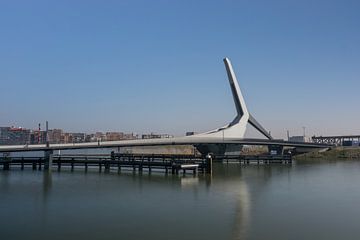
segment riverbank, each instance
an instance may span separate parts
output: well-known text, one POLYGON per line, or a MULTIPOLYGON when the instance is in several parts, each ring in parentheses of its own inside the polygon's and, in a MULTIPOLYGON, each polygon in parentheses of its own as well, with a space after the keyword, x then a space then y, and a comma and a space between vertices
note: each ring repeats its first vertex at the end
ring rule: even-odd
POLYGON ((321 152, 312 152, 300 155, 295 156, 294 159, 297 160, 318 159, 360 159, 360 147, 336 147, 332 149, 327 151, 321 152))

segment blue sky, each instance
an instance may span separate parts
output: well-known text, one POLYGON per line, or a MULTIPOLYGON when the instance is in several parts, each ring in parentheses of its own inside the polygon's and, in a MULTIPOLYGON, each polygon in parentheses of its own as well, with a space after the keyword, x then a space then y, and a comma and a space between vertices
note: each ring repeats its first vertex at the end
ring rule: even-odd
MULTIPOLYGON (((359 90, 360 86, 360 1, 313 1, 255 1, 35 1, 0 1, 0 126, 16 125, 35 129, 37 124, 49 120, 51 128, 62 128, 68 131, 120 131, 142 133, 149 131, 182 135, 187 131, 205 131, 221 126, 233 119, 235 111, 222 60, 226 56, 231 59, 250 112, 276 137, 285 137, 287 128, 293 134, 302 134, 302 126, 306 126, 308 135, 349 134, 360 134, 359 90)), ((249 136, 257 136, 250 129, 249 136)))

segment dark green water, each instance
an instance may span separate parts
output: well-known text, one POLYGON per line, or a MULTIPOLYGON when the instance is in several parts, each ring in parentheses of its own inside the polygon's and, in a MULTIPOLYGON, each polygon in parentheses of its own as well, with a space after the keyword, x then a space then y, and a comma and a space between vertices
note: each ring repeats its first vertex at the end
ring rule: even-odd
POLYGON ((8 240, 15 239, 172 239, 274 239, 278 240, 301 239, 360 239, 360 161, 347 161, 295 164, 291 166, 280 165, 264 166, 249 166, 241 167, 236 164, 217 164, 212 177, 175 176, 153 173, 140 175, 128 172, 104 174, 93 171, 85 174, 82 170, 45 173, 40 171, 24 170, 0 171, 0 239, 8 240))

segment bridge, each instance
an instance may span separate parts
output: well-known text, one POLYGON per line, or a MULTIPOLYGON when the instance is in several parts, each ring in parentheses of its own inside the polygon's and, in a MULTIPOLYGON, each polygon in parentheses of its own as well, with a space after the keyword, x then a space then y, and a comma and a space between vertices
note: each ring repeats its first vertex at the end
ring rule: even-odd
POLYGON ((294 142, 274 139, 272 140, 249 138, 228 138, 224 139, 210 138, 199 138, 179 137, 177 138, 155 139, 124 140, 120 141, 113 141, 95 142, 83 143, 61 144, 56 144, 16 145, 12 145, 0 146, 0 152, 20 152, 37 151, 60 150, 68 150, 85 149, 131 147, 154 146, 184 145, 193 145, 198 147, 212 145, 216 145, 224 147, 227 145, 241 145, 274 146, 278 146, 299 148, 318 149, 332 147, 328 144, 308 143, 294 142))
POLYGON ((275 150, 280 155, 285 147, 293 148, 298 152, 312 151, 315 149, 322 149, 330 147, 330 144, 318 143, 300 143, 274 139, 266 129, 256 120, 254 116, 249 113, 237 79, 229 59, 225 57, 224 62, 232 94, 236 110, 236 116, 231 122, 224 126, 207 132, 184 137, 179 137, 164 139, 145 139, 117 141, 94 142, 86 143, 64 144, 54 144, 24 145, 0 146, 0 152, 8 152, 43 151, 49 154, 56 150, 99 148, 129 147, 144 146, 186 145, 193 145, 201 154, 206 155, 210 153, 216 155, 224 155, 228 153, 239 151, 245 145, 259 145, 268 146, 270 152, 275 150), (244 138, 247 124, 251 125, 263 135, 267 139, 258 139, 244 138))

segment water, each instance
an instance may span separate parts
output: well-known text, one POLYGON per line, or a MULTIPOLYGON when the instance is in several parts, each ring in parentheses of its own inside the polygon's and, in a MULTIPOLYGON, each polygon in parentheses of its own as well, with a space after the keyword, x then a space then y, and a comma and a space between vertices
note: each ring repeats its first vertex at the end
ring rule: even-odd
POLYGON ((24 170, 0 171, 0 235, 3 240, 20 239, 170 239, 208 239, 287 239, 360 239, 360 161, 346 161, 323 161, 319 163, 297 163, 291 166, 280 165, 264 166, 240 166, 236 164, 215 164, 214 176, 166 176, 161 173, 144 173, 140 175, 127 172, 106 174, 95 171, 84 173, 81 169, 71 172, 66 170, 49 174, 40 171, 24 170))

